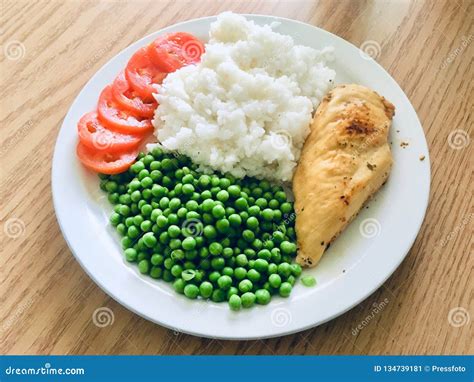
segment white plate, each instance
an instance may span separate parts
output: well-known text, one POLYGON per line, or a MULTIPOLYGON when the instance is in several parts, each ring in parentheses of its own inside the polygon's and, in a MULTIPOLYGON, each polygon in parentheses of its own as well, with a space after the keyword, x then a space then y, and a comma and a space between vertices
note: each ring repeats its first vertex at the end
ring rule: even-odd
POLYGON ((75 148, 77 141, 76 123, 83 114, 94 109, 101 89, 112 81, 135 51, 162 34, 175 31, 187 31, 207 41, 209 27, 216 17, 192 20, 171 26, 150 35, 131 45, 113 58, 97 72, 77 96, 65 118, 56 143, 52 173, 52 187, 55 210, 63 234, 71 250, 83 268, 104 291, 127 308, 149 320, 172 329, 200 336, 233 339, 251 339, 278 336, 304 330, 332 319, 350 309, 374 292, 396 269, 412 246, 423 220, 428 201, 430 180, 428 150, 423 131, 414 109, 404 93, 390 75, 374 61, 365 56, 354 46, 342 39, 321 29, 297 21, 267 16, 247 15, 259 25, 276 21, 281 23, 276 31, 292 36, 297 43, 317 48, 332 45, 336 51, 337 82, 355 82, 372 88, 396 105, 396 113, 390 135, 394 160, 394 166, 388 182, 370 204, 332 245, 316 268, 305 272, 315 276, 318 282, 315 288, 307 288, 298 282, 289 298, 274 298, 270 304, 234 313, 224 304, 189 300, 173 292, 170 284, 139 275, 137 268, 124 262, 118 237, 108 223, 111 208, 99 186, 97 175, 85 170, 76 159, 75 148), (406 149, 399 147, 402 140, 410 143, 406 149), (427 158, 423 161, 418 160, 421 155, 427 158))

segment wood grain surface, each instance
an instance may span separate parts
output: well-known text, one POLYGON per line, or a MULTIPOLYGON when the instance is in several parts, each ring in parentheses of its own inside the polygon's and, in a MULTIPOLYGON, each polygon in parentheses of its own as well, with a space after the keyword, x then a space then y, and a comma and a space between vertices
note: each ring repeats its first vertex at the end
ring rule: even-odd
POLYGON ((472 151, 473 103, 474 2, 470 0, 428 1, 381 0, 293 1, 154 1, 150 0, 128 1, 49 1, 3 0, 0 8, 1 141, 0 145, 1 189, 0 352, 12 354, 465 354, 473 352, 472 322, 474 318, 472 237, 473 203, 472 151), (430 202, 425 221, 414 245, 404 262, 379 290, 347 313, 314 329, 276 339, 252 341, 227 341, 203 339, 171 331, 140 318, 111 299, 86 275, 70 252, 59 230, 51 199, 51 163, 54 144, 63 118, 80 89, 105 62, 137 39, 168 25, 193 18, 217 14, 225 10, 275 15, 300 20, 325 29, 359 46, 375 40, 375 58, 399 83, 417 110, 430 148, 432 175, 430 202), (100 307, 110 308, 115 320, 101 329, 93 323, 92 314, 100 307), (374 308, 384 301, 383 309, 374 308))

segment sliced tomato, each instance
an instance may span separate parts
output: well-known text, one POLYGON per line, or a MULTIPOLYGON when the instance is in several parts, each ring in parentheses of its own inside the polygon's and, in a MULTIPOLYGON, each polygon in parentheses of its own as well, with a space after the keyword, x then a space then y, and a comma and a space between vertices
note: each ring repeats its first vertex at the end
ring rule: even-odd
POLYGON ((132 134, 143 135, 153 130, 151 120, 136 116, 127 111, 122 109, 120 105, 114 100, 112 93, 112 87, 108 84, 104 89, 100 95, 97 108, 100 121, 104 124, 104 126, 114 131, 126 134, 132 134))
POLYGON ((172 72, 186 65, 198 63, 205 50, 204 45, 202 42, 192 35, 184 32, 178 32, 176 33, 171 33, 157 39, 148 46, 148 54, 153 63, 165 72, 172 72))
POLYGON ((113 97, 118 104, 124 109, 135 115, 146 118, 152 118, 157 105, 157 101, 144 101, 139 95, 129 84, 125 76, 124 72, 121 72, 114 81, 112 88, 113 97))
POLYGON ((98 118, 98 113, 94 111, 86 114, 81 118, 77 126, 79 138, 83 144, 92 149, 99 151, 106 150, 110 152, 123 151, 137 147, 144 137, 143 135, 123 134, 109 130, 104 126, 98 118))
POLYGON ((156 93, 156 89, 151 85, 156 84, 161 84, 167 73, 164 72, 155 65, 151 61, 146 48, 141 48, 130 59, 125 70, 125 76, 130 85, 140 96, 144 100, 149 102, 154 100, 152 93, 156 93))
POLYGON ((130 151, 112 153, 104 151, 99 151, 89 148, 79 141, 76 151, 78 157, 84 166, 96 172, 106 174, 117 174, 126 171, 135 161, 138 155, 138 149, 133 149, 130 151))

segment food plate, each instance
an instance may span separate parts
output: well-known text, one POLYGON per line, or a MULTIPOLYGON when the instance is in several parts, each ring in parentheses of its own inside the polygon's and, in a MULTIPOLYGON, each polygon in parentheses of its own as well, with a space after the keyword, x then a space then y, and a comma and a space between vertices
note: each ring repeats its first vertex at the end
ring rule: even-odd
POLYGON ((395 270, 407 254, 415 239, 423 220, 428 201, 430 180, 428 149, 422 128, 415 111, 404 93, 395 81, 383 68, 353 45, 338 37, 321 29, 294 20, 260 15, 246 15, 258 24, 281 23, 273 30, 293 37, 296 43, 319 49, 330 45, 335 47, 335 61, 332 66, 337 72, 336 83, 356 83, 370 87, 390 100, 397 107, 390 134, 394 165, 388 182, 329 249, 317 267, 305 271, 305 275, 313 275, 317 281, 317 287, 309 288, 297 283, 289 299, 276 298, 268 305, 237 312, 230 311, 226 305, 200 301, 192 301, 174 292, 169 284, 140 276, 136 268, 124 261, 118 237, 108 219, 112 209, 105 195, 99 188, 97 175, 84 169, 74 155, 77 142, 76 124, 83 114, 94 108, 100 91, 113 80, 135 51, 164 33, 182 31, 189 32, 206 42, 210 24, 217 18, 211 17, 183 22, 158 31, 136 42, 114 57, 96 73, 77 96, 65 118, 56 143, 52 171, 52 186, 54 206, 61 230, 72 252, 89 276, 109 295, 127 308, 149 320, 174 330, 200 336, 227 339, 251 339, 273 337, 296 332, 319 325, 336 317, 350 309, 374 292, 395 270))

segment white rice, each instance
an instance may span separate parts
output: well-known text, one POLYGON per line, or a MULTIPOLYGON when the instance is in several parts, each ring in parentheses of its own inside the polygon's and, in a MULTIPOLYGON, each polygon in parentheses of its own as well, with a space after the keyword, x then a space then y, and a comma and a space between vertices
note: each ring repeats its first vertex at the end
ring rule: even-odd
POLYGON ((164 147, 187 155, 204 170, 212 169, 230 173, 237 177, 250 176, 281 181, 291 180, 304 141, 308 133, 313 110, 334 82, 335 71, 325 65, 332 59, 333 48, 325 48, 321 51, 295 44, 291 37, 274 32, 271 26, 259 26, 239 15, 223 12, 211 26, 210 39, 200 64, 186 67, 168 75, 155 96, 159 104, 154 117, 155 134, 164 147))

